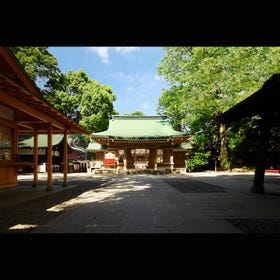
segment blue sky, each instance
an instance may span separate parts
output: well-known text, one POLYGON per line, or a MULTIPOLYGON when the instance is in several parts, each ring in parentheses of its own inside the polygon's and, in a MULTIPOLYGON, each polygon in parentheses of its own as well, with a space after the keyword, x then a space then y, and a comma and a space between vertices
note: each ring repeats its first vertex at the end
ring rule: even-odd
POLYGON ((96 80, 101 84, 109 85, 118 98, 114 103, 114 108, 118 111, 120 115, 137 111, 141 111, 146 115, 156 115, 156 111, 158 103, 158 99, 161 95, 162 89, 167 88, 167 83, 157 73, 157 65, 166 52, 160 47, 68 47, 48 47, 49 52, 57 58, 59 67, 61 71, 67 73, 70 69, 75 71, 82 69, 89 75, 90 79, 96 80))

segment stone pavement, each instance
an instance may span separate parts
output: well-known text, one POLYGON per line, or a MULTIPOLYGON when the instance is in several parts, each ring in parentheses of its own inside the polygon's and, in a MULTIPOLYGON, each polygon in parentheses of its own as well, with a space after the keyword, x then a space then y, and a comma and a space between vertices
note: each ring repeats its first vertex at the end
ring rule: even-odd
MULTIPOLYGON (((84 193, 78 197, 74 208, 68 209, 63 213, 31 233, 145 233, 208 233, 237 234, 245 232, 229 222, 229 219, 273 219, 277 222, 280 218, 280 174, 269 174, 265 176, 265 194, 254 194, 249 191, 253 181, 253 173, 243 174, 236 174, 217 172, 200 172, 198 173, 188 173, 184 175, 171 176, 149 175, 107 175, 108 181, 104 188, 93 189, 84 193), (197 182, 199 188, 193 192, 183 192, 171 185, 179 178, 181 186, 189 179, 192 183, 197 182), (210 192, 211 188, 208 184, 221 187, 224 191, 210 192)), ((67 203, 74 203, 70 201, 52 208, 54 212, 57 208, 67 206, 67 203)), ((93 179, 96 175, 84 174, 85 178, 89 176, 93 179)))

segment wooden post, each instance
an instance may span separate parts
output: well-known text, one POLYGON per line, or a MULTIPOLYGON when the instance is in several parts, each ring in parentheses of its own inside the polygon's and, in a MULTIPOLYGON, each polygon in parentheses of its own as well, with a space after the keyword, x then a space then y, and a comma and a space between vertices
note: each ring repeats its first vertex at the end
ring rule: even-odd
POLYGON ((155 148, 150 148, 150 158, 149 167, 155 170, 157 169, 157 161, 156 163, 157 157, 157 149, 155 148))
POLYGON ((67 134, 67 130, 64 131, 63 146, 63 182, 62 187, 67 187, 67 181, 68 165, 68 149, 67 134))
POLYGON ((127 145, 124 149, 124 155, 123 159, 124 167, 124 171, 127 171, 127 145))
POLYGON ((52 190, 52 127, 51 123, 49 123, 48 132, 48 145, 47 162, 47 167, 48 179, 46 191, 48 191, 52 190))
POLYGON ((270 122, 268 117, 263 116, 260 125, 260 129, 259 144, 257 152, 257 159, 253 185, 251 188, 251 192, 256 193, 264 193, 264 185, 263 187, 264 180, 265 166, 267 151, 268 149, 271 130, 270 122))
POLYGON ((34 181, 32 187, 37 187, 38 183, 38 129, 35 128, 34 133, 34 150, 33 155, 34 159, 33 157, 34 167, 34 181))
POLYGON ((174 168, 174 162, 173 149, 172 150, 172 151, 170 155, 170 164, 171 172, 173 172, 174 168))

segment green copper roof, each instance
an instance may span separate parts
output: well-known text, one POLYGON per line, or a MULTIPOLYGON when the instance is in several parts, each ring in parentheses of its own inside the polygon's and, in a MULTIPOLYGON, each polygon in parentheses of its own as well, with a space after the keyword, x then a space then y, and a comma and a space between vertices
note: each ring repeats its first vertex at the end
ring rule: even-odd
POLYGON ((174 130, 169 120, 166 116, 114 116, 110 120, 108 130, 92 134, 92 136, 98 136, 105 137, 118 138, 122 139, 126 138, 133 139, 131 138, 143 139, 162 138, 166 138, 174 136, 182 136, 187 134, 185 133, 174 130))
MULTIPOLYGON (((24 139, 22 136, 19 140, 19 148, 33 148, 34 146, 34 136, 31 136, 27 138, 26 139, 24 135, 24 139)), ((38 137, 38 147, 41 148, 46 148, 48 145, 48 135, 43 134, 39 134, 38 137)), ((59 134, 55 134, 53 135, 52 136, 52 142, 53 146, 57 145, 58 144, 62 141, 64 136, 59 134)))
MULTIPOLYGON (((33 148, 34 146, 34 136, 28 136, 30 137, 22 136, 19 139, 19 148, 33 148)), ((39 134, 38 137, 38 148, 47 148, 48 146, 48 135, 44 134, 39 134)), ((80 147, 74 144, 73 137, 72 138, 69 134, 67 137, 67 139, 68 145, 74 150, 76 150, 85 153, 87 152, 85 148, 80 147)), ((64 135, 57 134, 53 134, 52 137, 52 145, 54 146, 60 144, 64 137, 64 135)))

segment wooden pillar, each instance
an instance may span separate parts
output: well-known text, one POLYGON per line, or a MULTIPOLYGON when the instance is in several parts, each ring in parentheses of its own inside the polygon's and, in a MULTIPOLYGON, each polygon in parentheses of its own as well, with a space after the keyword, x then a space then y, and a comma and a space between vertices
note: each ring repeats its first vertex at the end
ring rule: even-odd
POLYGON ((49 124, 48 131, 48 145, 47 162, 47 172, 48 170, 47 179, 47 186, 46 191, 48 191, 52 190, 52 126, 53 125, 49 124))
POLYGON ((14 161, 19 161, 18 143, 18 129, 17 127, 13 130, 12 131, 12 139, 11 144, 12 142, 11 153, 11 159, 14 161))
POLYGON ((258 145, 257 152, 257 157, 256 166, 253 185, 251 188, 251 192, 256 193, 264 193, 264 185, 263 187, 264 179, 265 167, 267 151, 268 149, 271 130, 271 128, 269 118, 264 116, 261 121, 260 126, 259 147, 258 145))
POLYGON ((174 162, 173 149, 172 150, 170 156, 170 164, 171 172, 173 172, 174 166, 174 162))
POLYGON ((127 161, 126 159, 127 167, 127 169, 129 169, 133 168, 132 163, 131 152, 131 148, 127 148, 127 159, 126 157, 127 161))
MULTIPOLYGON (((18 128, 16 125, 15 129, 12 129, 12 133, 11 138, 12 136, 11 147, 11 159, 16 162, 19 161, 18 143, 18 128)), ((14 175, 10 177, 12 177, 15 178, 11 181, 14 181, 15 185, 18 185, 18 168, 14 168, 11 172, 8 176, 10 176, 11 173, 14 175)), ((0 184, 1 186, 1 182, 0 180, 0 184)))
POLYGON ((34 159, 33 157, 34 167, 34 178, 33 182, 34 180, 32 187, 37 187, 38 183, 38 129, 35 128, 34 133, 34 151, 33 155, 34 159))
POLYGON ((155 148, 154 157, 154 170, 157 170, 157 148, 155 148))
POLYGON ((151 148, 150 151, 150 156, 149 167, 156 170, 157 168, 156 157, 157 159, 157 149, 155 148, 151 148))
POLYGON ((68 165, 68 149, 67 134, 67 130, 64 131, 63 146, 63 182, 62 187, 67 187, 67 181, 68 165))
POLYGON ((125 147, 124 150, 124 158, 123 156, 124 169, 126 172, 127 168, 127 147, 125 147))

